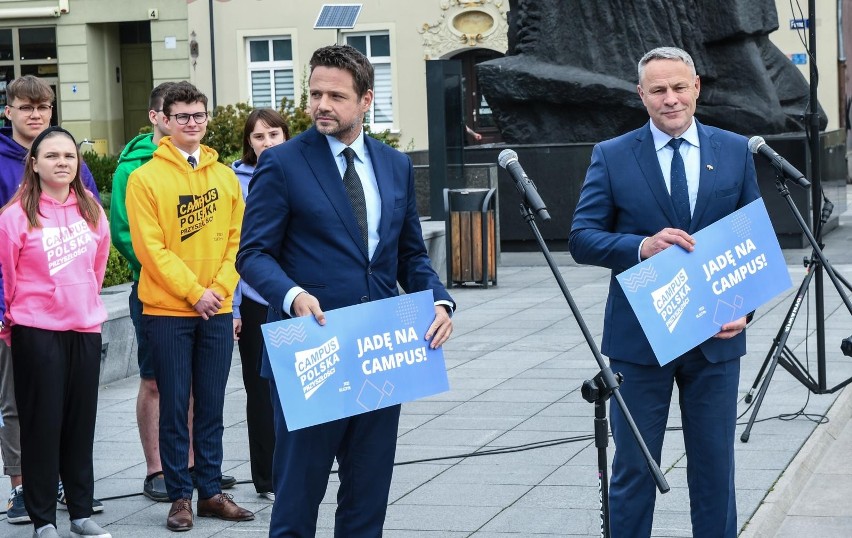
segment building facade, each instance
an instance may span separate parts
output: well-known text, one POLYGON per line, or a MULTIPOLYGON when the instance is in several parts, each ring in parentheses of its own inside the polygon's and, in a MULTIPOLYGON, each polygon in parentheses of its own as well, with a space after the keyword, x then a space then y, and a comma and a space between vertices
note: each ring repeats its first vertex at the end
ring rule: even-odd
MULTIPOLYGON (((211 91, 215 84, 216 103, 223 104, 248 101, 255 106, 277 106, 282 96, 299 101, 312 52, 319 47, 335 43, 348 43, 358 48, 372 60, 376 74, 374 106, 368 117, 372 130, 388 129, 399 136, 401 148, 426 149, 428 137, 426 106, 426 60, 456 58, 465 63, 470 74, 466 92, 469 98, 468 124, 474 129, 497 133, 474 86, 473 66, 476 62, 502 56, 507 50, 507 0, 364 0, 353 28, 314 28, 324 4, 320 1, 284 2, 277 0, 190 0, 189 5, 190 33, 198 40, 201 52, 191 76, 198 85, 211 91), (479 97, 475 108, 473 95, 479 97)), ((339 4, 342 9, 353 4, 339 4)))
POLYGON ((117 153, 128 139, 147 123, 147 98, 152 86, 162 81, 189 78, 187 4, 172 0, 23 0, 2 0, 0 4, 0 104, 5 104, 5 83, 25 73, 45 77, 56 90, 57 100, 54 121, 59 122, 79 139, 92 140, 97 151, 104 153, 117 153))
MULTIPOLYGON (((28 72, 47 78, 57 91, 56 119, 81 139, 92 139, 98 152, 115 153, 147 122, 145 112, 150 87, 167 80, 190 80, 210 97, 212 106, 248 102, 255 106, 278 106, 282 97, 298 101, 304 85, 311 53, 318 47, 334 43, 350 43, 371 58, 376 70, 376 96, 368 119, 375 130, 389 129, 398 136, 402 149, 427 149, 426 60, 457 58, 464 68, 465 123, 483 136, 482 142, 499 141, 499 134, 490 116, 490 109, 476 86, 475 64, 506 54, 509 0, 363 0, 354 26, 338 28, 336 15, 346 15, 353 4, 338 4, 341 11, 326 18, 327 28, 315 29, 324 2, 315 0, 0 0, 0 85, 28 72)), ((818 0, 817 24, 818 32, 819 99, 829 118, 829 129, 839 128, 846 111, 838 28, 839 4, 834 0, 818 0)), ((789 29, 791 20, 802 17, 792 14, 787 0, 777 0, 780 29, 769 37, 797 62, 805 51, 797 32, 789 29)), ((808 64, 799 65, 807 79, 808 64)), ((0 87, 0 104, 6 100, 0 87)))

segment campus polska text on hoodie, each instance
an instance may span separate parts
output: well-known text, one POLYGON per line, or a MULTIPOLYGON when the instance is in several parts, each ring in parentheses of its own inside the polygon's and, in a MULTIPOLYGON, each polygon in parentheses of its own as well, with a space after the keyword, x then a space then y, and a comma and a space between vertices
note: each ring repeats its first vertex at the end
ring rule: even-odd
MULTIPOLYGON (((100 332, 102 323, 107 319, 107 312, 100 297, 110 246, 109 225, 102 209, 97 227, 91 226, 81 216, 76 195, 71 191, 65 202, 60 202, 42 193, 39 202, 39 228, 30 228, 25 211, 19 202, 10 206, 0 215, 0 264, 2 268, 6 310, 4 320, 7 326, 16 325, 58 331, 100 332)), ((8 327, 1 336, 9 343, 10 335, 8 327)))

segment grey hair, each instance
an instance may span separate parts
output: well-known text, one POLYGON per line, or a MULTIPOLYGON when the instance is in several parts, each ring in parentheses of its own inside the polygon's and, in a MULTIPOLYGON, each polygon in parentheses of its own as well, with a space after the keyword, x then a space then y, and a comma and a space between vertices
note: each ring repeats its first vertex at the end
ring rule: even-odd
POLYGON ((640 60, 638 64, 638 74, 640 84, 641 82, 645 66, 650 62, 654 60, 666 59, 671 60, 677 60, 681 61, 690 67, 693 76, 697 75, 694 62, 691 56, 685 51, 676 47, 658 47, 647 52, 640 60))

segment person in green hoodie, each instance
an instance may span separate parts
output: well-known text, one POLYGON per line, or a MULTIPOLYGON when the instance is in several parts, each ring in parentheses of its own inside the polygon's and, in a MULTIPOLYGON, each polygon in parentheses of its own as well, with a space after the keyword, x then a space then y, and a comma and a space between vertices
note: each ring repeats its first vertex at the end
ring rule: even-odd
MULTIPOLYGON (((162 109, 164 94, 176 83, 166 82, 154 88, 149 96, 148 117, 152 127, 152 133, 138 135, 127 144, 121 154, 114 174, 110 214, 110 230, 113 244, 128 262, 132 274, 133 282, 129 299, 129 309, 137 340, 137 353, 140 376, 140 385, 137 398, 136 413, 141 443, 146 462, 146 477, 143 484, 143 494, 154 501, 169 502, 162 470, 159 452, 159 393, 146 338, 141 326, 142 304, 138 297, 138 283, 142 266, 133 250, 126 205, 126 191, 128 179, 132 172, 150 160, 162 137, 170 134, 162 109)), ((227 489, 236 483, 234 476, 222 475, 222 487, 227 489)), ((194 455, 190 442, 189 457, 189 467, 194 466, 194 455)))

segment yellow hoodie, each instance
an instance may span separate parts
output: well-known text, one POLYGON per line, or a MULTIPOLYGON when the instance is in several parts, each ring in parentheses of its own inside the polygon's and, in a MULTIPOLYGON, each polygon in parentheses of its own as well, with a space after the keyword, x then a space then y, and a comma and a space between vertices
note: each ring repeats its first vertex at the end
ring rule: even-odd
POLYGON ((190 317, 199 315, 193 307, 208 288, 225 298, 219 313, 232 312, 232 296, 239 278, 235 268, 235 258, 239 244, 244 205, 239 182, 231 169, 217 161, 218 155, 215 150, 202 145, 198 165, 194 170, 168 138, 164 136, 149 162, 136 169, 128 180, 126 202, 133 249, 142 265, 138 291, 146 314, 153 315, 190 317))

